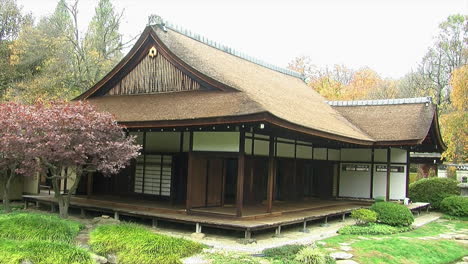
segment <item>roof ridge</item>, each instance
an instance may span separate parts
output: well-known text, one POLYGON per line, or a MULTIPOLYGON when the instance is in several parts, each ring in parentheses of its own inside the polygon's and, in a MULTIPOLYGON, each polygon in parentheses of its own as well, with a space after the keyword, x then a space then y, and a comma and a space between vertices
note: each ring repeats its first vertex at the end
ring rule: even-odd
POLYGON ((364 100, 332 101, 326 101, 329 105, 334 106, 358 106, 379 105, 390 105, 413 104, 419 104, 424 103, 431 104, 432 102, 432 98, 428 96, 428 97, 403 98, 391 99, 364 100))
POLYGON ((210 39, 204 36, 182 27, 178 25, 174 24, 167 20, 163 20, 161 25, 157 23, 154 25, 158 25, 162 26, 162 29, 165 30, 168 28, 185 36, 195 40, 209 46, 232 55, 269 69, 304 80, 305 79, 304 75, 295 71, 277 66, 234 49, 228 46, 210 39))

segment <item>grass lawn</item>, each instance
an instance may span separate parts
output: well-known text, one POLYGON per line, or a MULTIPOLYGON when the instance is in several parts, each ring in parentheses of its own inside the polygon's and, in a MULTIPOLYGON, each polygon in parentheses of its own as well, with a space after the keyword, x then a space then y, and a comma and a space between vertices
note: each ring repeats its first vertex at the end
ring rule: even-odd
POLYGON ((111 253, 116 254, 120 263, 131 264, 167 264, 180 263, 180 259, 201 252, 203 245, 184 239, 170 237, 165 235, 157 234, 148 229, 140 225, 124 223, 125 224, 112 224, 99 226, 91 232, 89 244, 92 250, 98 254, 103 255, 111 253))
POLYGON ((463 229, 468 229, 468 222, 464 221, 437 221, 410 232, 388 235, 367 236, 362 240, 363 236, 351 235, 341 235, 323 240, 327 244, 322 247, 333 248, 339 248, 339 243, 347 243, 351 244, 352 249, 351 253, 355 256, 353 259, 362 264, 371 263, 386 263, 390 264, 405 263, 431 264, 444 263, 451 263, 461 258, 467 254, 468 250, 468 246, 452 240, 443 239, 436 237, 440 234, 452 232, 463 229))

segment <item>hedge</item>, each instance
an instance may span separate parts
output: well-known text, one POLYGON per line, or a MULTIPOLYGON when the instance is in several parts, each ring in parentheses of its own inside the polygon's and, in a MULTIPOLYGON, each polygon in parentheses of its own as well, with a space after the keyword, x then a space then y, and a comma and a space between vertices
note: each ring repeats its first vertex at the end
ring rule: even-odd
POLYGON ((441 210, 449 215, 463 217, 468 216, 468 197, 456 196, 451 196, 442 200, 440 207, 441 210))
POLYGON ((436 209, 440 209, 440 204, 444 198, 460 194, 460 190, 457 185, 457 181, 447 178, 439 178, 436 177, 423 179, 409 185, 409 198, 414 202, 426 202, 430 203, 432 207, 436 209))

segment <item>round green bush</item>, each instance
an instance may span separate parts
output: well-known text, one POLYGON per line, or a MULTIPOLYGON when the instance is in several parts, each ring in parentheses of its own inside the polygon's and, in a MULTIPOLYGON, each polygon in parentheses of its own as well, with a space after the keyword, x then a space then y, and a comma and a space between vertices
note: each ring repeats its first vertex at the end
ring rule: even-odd
POLYGON ((406 206, 390 202, 378 202, 373 204, 370 209, 376 212, 378 216, 377 217, 378 222, 389 225, 394 226, 410 226, 414 221, 414 217, 410 210, 406 206))
POLYGON ((426 202, 430 203, 432 207, 436 209, 440 209, 440 204, 443 199, 447 197, 460 194, 460 190, 457 185, 457 181, 449 178, 439 178, 436 177, 432 178, 428 178, 419 180, 409 185, 409 198, 414 202, 426 202))
POLYGON ((441 204, 440 205, 440 209, 444 212, 452 216, 459 216, 463 217, 468 216, 468 197, 456 196, 451 196, 442 200, 441 204))
POLYGON ((368 223, 373 223, 377 221, 377 213, 371 210, 367 209, 358 209, 351 212, 351 217, 356 220, 356 224, 360 225, 364 225, 368 223))

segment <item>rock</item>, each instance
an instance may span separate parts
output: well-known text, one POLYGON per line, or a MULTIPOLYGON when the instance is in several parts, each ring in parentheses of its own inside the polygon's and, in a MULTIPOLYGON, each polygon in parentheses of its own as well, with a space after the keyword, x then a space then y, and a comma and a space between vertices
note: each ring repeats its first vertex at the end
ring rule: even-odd
POLYGON ((332 248, 324 248, 324 250, 329 251, 335 251, 338 249, 332 248))
POLYGON ((189 258, 182 259, 182 263, 185 264, 209 264, 210 262, 204 259, 203 258, 203 257, 199 255, 194 255, 196 256, 187 257, 189 258))
POLYGON ((336 261, 336 264, 359 264, 358 262, 351 260, 340 260, 336 261))
POLYGON ((240 239, 236 241, 239 242, 237 243, 244 245, 253 244, 251 243, 256 243, 258 242, 254 239, 240 239))
POLYGON ((24 260, 19 263, 21 264, 32 264, 34 263, 29 260, 24 260))
POLYGON ((456 235, 453 237, 457 240, 468 240, 468 235, 462 234, 458 234, 460 235, 456 235))
POLYGON ((344 246, 349 246, 352 244, 348 243, 339 243, 339 245, 344 246))
POLYGON ((316 244, 323 246, 326 245, 326 242, 321 241, 317 241, 316 244))
POLYGON ((119 263, 118 262, 118 260, 116 255, 112 254, 108 254, 107 257, 108 263, 113 264, 119 263))
POLYGON ((335 253, 331 253, 330 256, 336 260, 347 260, 352 258, 353 256, 352 254, 345 252, 333 252, 335 253))
POLYGON ((468 262, 468 256, 466 256, 462 258, 462 261, 467 262, 468 262))
POLYGON ((98 217, 93 218, 92 223, 95 225, 112 224, 116 224, 120 223, 120 221, 113 218, 111 218, 108 216, 102 215, 104 216, 98 217))
POLYGON ((353 249, 349 246, 341 246, 340 249, 344 251, 350 251, 353 249))
POLYGON ((206 237, 207 236, 203 233, 192 233, 191 236, 193 239, 202 239, 206 237))
POLYGON ((99 263, 103 264, 108 263, 108 259, 104 257, 94 254, 91 254, 91 258, 97 263, 99 263))

